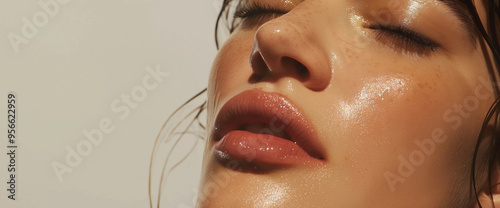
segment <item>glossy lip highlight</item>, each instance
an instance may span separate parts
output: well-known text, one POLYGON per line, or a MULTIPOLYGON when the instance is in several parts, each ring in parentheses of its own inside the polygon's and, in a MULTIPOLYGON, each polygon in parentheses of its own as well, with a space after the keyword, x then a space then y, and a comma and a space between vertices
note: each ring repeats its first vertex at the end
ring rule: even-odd
POLYGON ((319 164, 324 162, 324 151, 318 140, 314 129, 310 126, 309 122, 297 107, 289 100, 281 94, 273 92, 265 92, 258 90, 249 90, 241 93, 230 99, 221 109, 216 119, 213 137, 217 143, 214 151, 219 151, 216 156, 242 160, 246 159, 250 163, 273 165, 291 165, 305 163, 314 163, 319 164), (256 133, 239 129, 243 126, 256 123, 264 124, 268 127, 256 133), (257 151, 257 155, 253 158, 245 158, 244 154, 241 150, 236 148, 243 148, 257 151), (290 137, 291 141, 273 135, 273 131, 283 131, 290 137))

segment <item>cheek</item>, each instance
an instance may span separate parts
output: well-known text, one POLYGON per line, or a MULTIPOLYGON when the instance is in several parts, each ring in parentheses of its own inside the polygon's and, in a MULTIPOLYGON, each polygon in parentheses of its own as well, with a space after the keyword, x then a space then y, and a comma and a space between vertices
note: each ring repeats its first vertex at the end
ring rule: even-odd
POLYGON ((227 98, 229 93, 231 95, 232 92, 238 92, 238 89, 242 89, 243 87, 248 86, 248 80, 252 72, 249 62, 249 58, 253 41, 253 33, 243 31, 231 36, 220 49, 218 54, 213 63, 210 75, 208 88, 209 98, 209 112, 212 108, 216 108, 219 104, 215 102, 222 102, 218 98, 223 97, 227 98))
POLYGON ((214 92, 234 90, 232 87, 242 86, 246 83, 252 71, 250 67, 249 60, 252 44, 253 46, 253 37, 250 32, 239 32, 229 38, 219 51, 212 67, 210 81, 210 87, 213 87, 214 92))
MULTIPOLYGON (((208 92, 208 118, 214 118, 214 114, 216 111, 224 101, 219 98, 229 98, 232 96, 228 96, 233 92, 236 92, 248 83, 248 79, 252 72, 249 63, 249 58, 253 41, 253 35, 242 32, 236 34, 239 35, 232 35, 224 44, 219 51, 213 63, 209 79, 208 92)), ((211 121, 209 119, 209 126, 211 121)))
MULTIPOLYGON (((328 135, 327 141, 332 157, 332 163, 356 185, 351 187, 359 192, 369 190, 379 190, 384 193, 399 195, 404 198, 423 192, 431 186, 441 193, 450 193, 451 188, 467 180, 472 151, 483 120, 492 98, 488 80, 471 79, 479 74, 463 76, 452 66, 445 67, 427 66, 416 67, 410 64, 401 65, 397 64, 382 65, 372 64, 367 65, 357 64, 349 67, 349 76, 337 73, 336 85, 330 91, 339 95, 322 102, 337 103, 330 106, 331 112, 328 116, 323 116, 323 122, 316 124, 325 130, 321 135, 328 135), (327 128, 333 126, 337 128, 327 128)), ((373 195, 373 202, 381 199, 373 195)))

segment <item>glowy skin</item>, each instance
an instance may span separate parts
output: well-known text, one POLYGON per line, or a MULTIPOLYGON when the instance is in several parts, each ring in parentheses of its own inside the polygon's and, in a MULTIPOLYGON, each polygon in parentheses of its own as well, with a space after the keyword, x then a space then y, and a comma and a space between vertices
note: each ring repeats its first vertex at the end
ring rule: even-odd
MULTIPOLYGON (((203 178, 198 197, 198 207, 468 207, 471 200, 469 194, 469 170, 475 143, 485 115, 494 98, 484 51, 479 41, 473 41, 457 19, 441 0, 396 0, 392 1, 372 0, 255 0, 250 2, 286 10, 287 14, 268 18, 257 24, 241 24, 231 35, 221 48, 214 62, 209 83, 208 120, 208 139, 205 154, 203 178), (311 166, 298 164, 263 172, 234 170, 219 162, 213 154, 217 142, 213 132, 217 116, 226 102, 238 94, 251 89, 281 94, 297 106, 314 129, 318 141, 325 151, 322 165, 311 166), (403 47, 398 37, 380 34, 378 30, 369 27, 383 22, 392 25, 402 25, 438 43, 435 48, 403 47)), ((478 1, 478 9, 483 7, 478 1)))

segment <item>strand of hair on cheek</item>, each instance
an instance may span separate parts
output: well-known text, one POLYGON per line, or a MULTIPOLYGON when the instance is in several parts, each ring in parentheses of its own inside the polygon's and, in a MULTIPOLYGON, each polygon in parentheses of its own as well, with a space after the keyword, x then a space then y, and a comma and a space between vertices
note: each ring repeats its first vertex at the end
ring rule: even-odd
MULTIPOLYGON (((472 184, 476 200, 477 200, 479 208, 483 208, 482 207, 479 201, 479 198, 477 190, 476 179, 476 170, 475 172, 476 166, 476 160, 478 155, 479 147, 483 139, 486 132, 487 126, 489 122, 492 117, 496 112, 498 110, 500 101, 500 97, 498 97, 494 102, 488 111, 487 115, 483 122, 482 127, 477 140, 473 155, 472 162, 471 174, 472 184)), ((496 125, 496 120, 495 122, 495 127, 496 125)))

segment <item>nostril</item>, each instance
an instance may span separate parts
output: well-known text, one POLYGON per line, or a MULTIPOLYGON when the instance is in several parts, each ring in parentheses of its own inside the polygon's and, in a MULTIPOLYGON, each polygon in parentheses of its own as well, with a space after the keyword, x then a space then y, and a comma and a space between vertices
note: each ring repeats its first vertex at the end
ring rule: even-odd
POLYGON ((308 79, 310 75, 308 69, 304 65, 297 61, 295 61, 296 66, 296 70, 297 69, 300 76, 306 78, 304 79, 308 79))
POLYGON ((302 81, 309 79, 310 73, 306 66, 294 59, 289 57, 283 57, 281 61, 283 66, 287 66, 290 68, 287 70, 294 70, 297 74, 298 78, 302 81))

